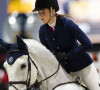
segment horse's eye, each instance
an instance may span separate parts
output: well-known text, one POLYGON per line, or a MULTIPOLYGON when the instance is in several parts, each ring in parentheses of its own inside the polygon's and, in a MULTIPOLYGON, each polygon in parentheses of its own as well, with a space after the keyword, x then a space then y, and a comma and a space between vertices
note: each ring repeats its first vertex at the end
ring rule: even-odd
POLYGON ((23 69, 27 66, 24 64, 23 64, 21 65, 21 69, 23 69))

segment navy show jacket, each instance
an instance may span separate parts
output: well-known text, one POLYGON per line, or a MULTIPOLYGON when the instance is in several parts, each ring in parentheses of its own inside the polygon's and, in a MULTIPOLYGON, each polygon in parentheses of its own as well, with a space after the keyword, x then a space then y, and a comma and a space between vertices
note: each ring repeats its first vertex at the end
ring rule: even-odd
POLYGON ((75 24, 72 20, 62 17, 57 17, 55 29, 55 30, 53 35, 48 24, 43 24, 40 28, 39 33, 39 37, 42 44, 52 52, 66 52, 67 54, 67 61, 66 61, 69 67, 71 72, 75 72, 80 70, 91 64, 93 61, 92 59, 87 52, 88 50, 92 48, 92 45, 90 41, 83 31, 79 28, 77 24, 75 24), (77 41, 77 39, 80 43, 80 46, 77 41))

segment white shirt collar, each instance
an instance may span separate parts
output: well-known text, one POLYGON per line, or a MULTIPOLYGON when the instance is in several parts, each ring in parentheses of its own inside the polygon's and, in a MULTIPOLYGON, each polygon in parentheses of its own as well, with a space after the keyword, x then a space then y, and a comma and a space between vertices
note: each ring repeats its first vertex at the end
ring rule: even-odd
POLYGON ((54 29, 54 28, 56 24, 56 20, 51 24, 47 24, 54 29))

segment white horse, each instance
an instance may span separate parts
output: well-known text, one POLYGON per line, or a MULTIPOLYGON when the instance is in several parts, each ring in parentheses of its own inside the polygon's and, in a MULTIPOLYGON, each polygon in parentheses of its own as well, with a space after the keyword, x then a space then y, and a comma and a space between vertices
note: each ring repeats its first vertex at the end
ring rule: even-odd
MULTIPOLYGON (((75 81, 70 75, 66 73, 66 72, 59 64, 57 60, 53 54, 44 46, 40 43, 34 40, 30 39, 25 39, 23 40, 17 37, 17 41, 18 47, 26 48, 26 44, 28 48, 28 49, 22 50, 24 49, 17 51, 19 50, 15 51, 8 52, 9 54, 14 53, 26 52, 27 54, 29 51, 29 54, 25 55, 23 55, 17 58, 13 64, 9 65, 7 61, 4 64, 4 66, 8 74, 9 82, 10 83, 9 90, 86 90, 81 87, 81 86, 76 83, 73 83, 75 81), (35 87, 39 88, 41 89, 33 89, 35 87), (29 89, 31 87, 33 88, 31 89, 29 89), (72 83, 68 83, 71 82, 73 82, 72 83)), ((9 60, 12 61, 13 57, 10 57, 9 60)))

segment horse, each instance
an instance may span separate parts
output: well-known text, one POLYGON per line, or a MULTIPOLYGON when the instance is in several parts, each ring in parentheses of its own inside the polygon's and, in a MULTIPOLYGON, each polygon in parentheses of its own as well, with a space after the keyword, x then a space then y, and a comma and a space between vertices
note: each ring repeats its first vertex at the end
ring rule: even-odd
POLYGON ((6 43, 5 47, 7 47, 7 55, 6 62, 5 60, 4 66, 7 72, 9 80, 9 90, 85 90, 80 84, 65 71, 59 63, 54 55, 44 46, 38 41, 31 39, 21 39, 21 38, 17 36, 17 42, 13 44, 8 44, 9 45, 9 49, 7 46, 7 43, 6 43))

